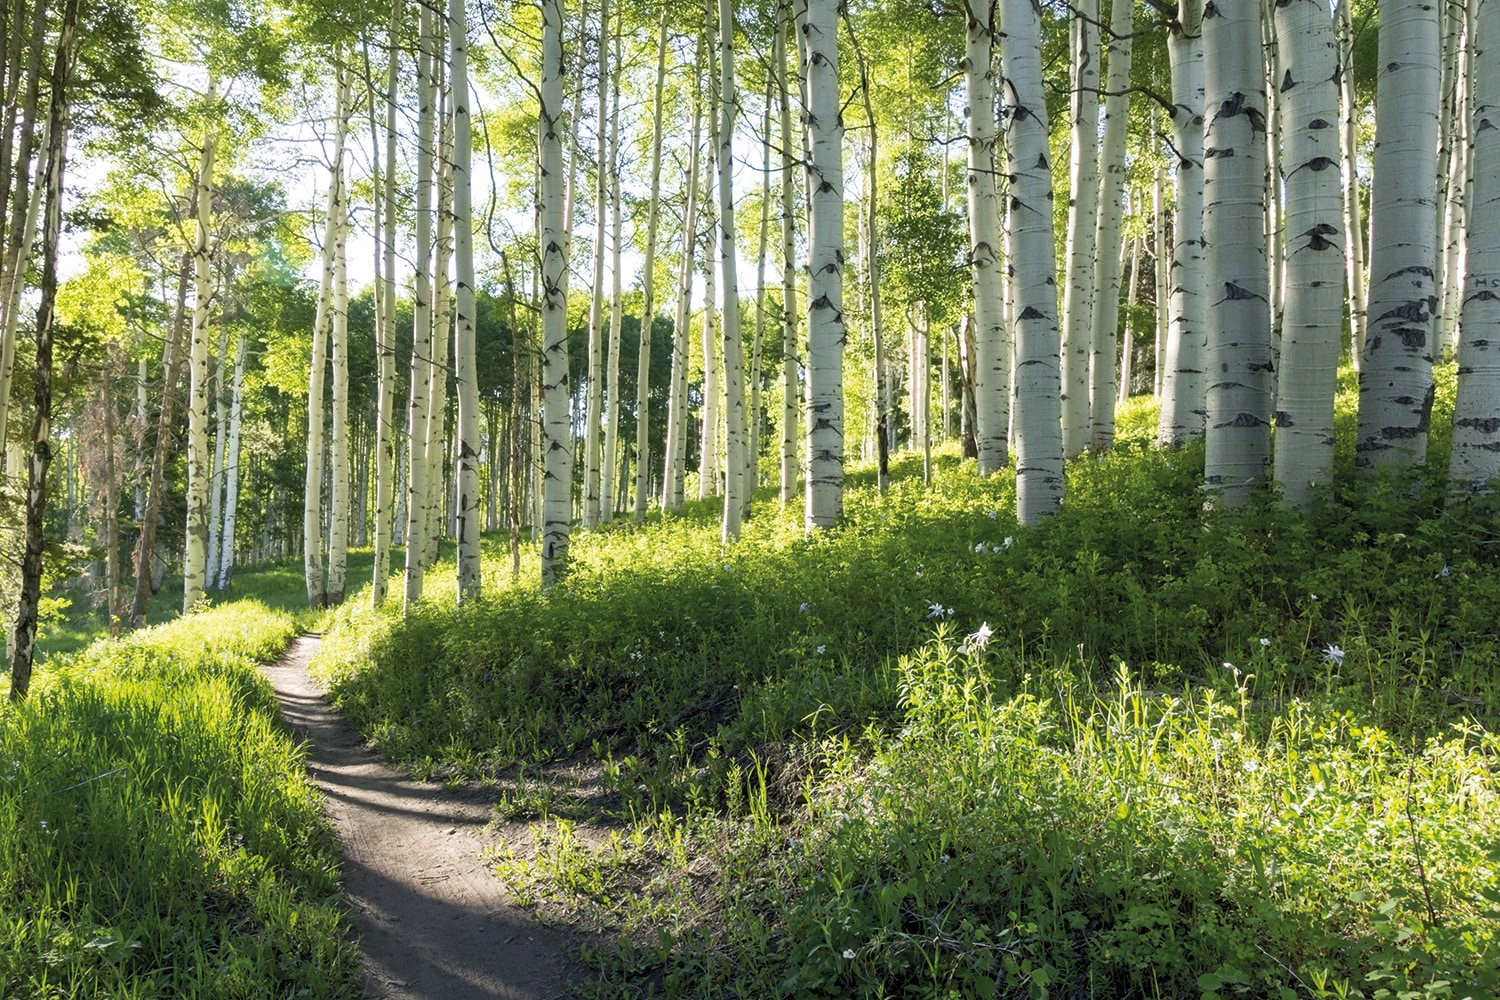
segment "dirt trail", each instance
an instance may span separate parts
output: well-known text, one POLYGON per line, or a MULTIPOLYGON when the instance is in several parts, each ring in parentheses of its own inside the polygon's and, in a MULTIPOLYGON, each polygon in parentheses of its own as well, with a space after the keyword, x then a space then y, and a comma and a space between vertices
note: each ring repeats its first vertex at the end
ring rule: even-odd
POLYGON ((309 740, 308 769, 325 796, 325 806, 344 849, 344 896, 356 920, 366 972, 366 998, 384 1000, 527 1000, 568 996, 581 973, 566 953, 578 940, 562 932, 529 925, 526 914, 509 904, 500 881, 479 861, 492 796, 465 788, 454 791, 408 779, 385 765, 381 756, 366 747, 355 729, 330 708, 305 668, 318 649, 318 637, 301 635, 279 661, 263 668, 281 703, 282 713, 298 737, 309 740))

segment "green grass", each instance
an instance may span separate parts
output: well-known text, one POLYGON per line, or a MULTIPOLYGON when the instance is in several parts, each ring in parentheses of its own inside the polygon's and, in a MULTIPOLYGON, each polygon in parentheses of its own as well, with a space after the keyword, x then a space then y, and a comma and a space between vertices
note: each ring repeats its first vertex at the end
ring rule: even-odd
POLYGON ((884 496, 866 469, 849 476, 844 523, 811 539, 764 494, 738 545, 719 545, 716 503, 575 536, 569 582, 543 595, 531 558, 512 585, 500 540, 488 540, 484 600, 455 607, 449 566, 429 574, 429 597, 407 615, 352 605, 336 617, 317 665, 369 738, 421 776, 493 780, 502 817, 532 819, 538 850, 499 850, 496 871, 542 918, 614 928, 619 943, 591 955, 601 997, 1475 997, 1500 995, 1500 801, 1496 790, 1500 595, 1494 504, 1444 509, 1440 460, 1415 479, 1355 483, 1347 469, 1307 513, 1284 512, 1269 493, 1240 513, 1204 509, 1201 448, 1168 455, 1150 447, 1153 408, 1132 400, 1114 450, 1071 464, 1067 503, 1038 530, 1014 524, 1012 477, 978 480, 972 466, 945 452, 928 487, 915 457, 902 457, 884 496))
POLYGON ((27 701, 0 711, 0 997, 355 997, 360 993, 357 964, 345 917, 337 902, 337 848, 304 768, 302 754, 279 724, 274 696, 254 665, 277 655, 297 629, 290 617, 244 600, 48 661, 27 701))

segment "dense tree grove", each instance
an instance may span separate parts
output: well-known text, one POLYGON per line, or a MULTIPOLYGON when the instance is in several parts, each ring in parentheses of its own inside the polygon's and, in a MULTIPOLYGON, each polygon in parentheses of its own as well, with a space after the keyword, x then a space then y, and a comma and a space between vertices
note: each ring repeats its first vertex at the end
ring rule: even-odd
POLYGON ((1289 506, 1306 506, 1334 474, 1333 401, 1340 359, 1359 370, 1358 467, 1370 476, 1405 476, 1425 462, 1436 365, 1457 358, 1458 397, 1449 479, 1453 504, 1487 489, 1500 468, 1500 392, 1496 380, 1496 124, 1499 12, 1489 3, 1353 0, 1238 3, 1017 0, 778 0, 650 4, 393 0, 391 7, 122 0, 13 0, 0 15, 0 426, 7 561, 0 572, 14 693, 24 695, 43 579, 85 578, 113 627, 138 623, 167 572, 182 574, 184 609, 231 587, 235 565, 297 558, 314 608, 345 600, 349 548, 374 546, 373 602, 382 603, 399 546, 405 605, 421 600, 442 539, 455 542, 461 598, 480 596, 479 532, 508 531, 516 567, 522 546, 539 545, 546 586, 566 577, 570 531, 679 505, 686 496, 723 496, 722 539, 733 545, 761 486, 802 507, 808 533, 839 523, 846 465, 956 439, 984 477, 1014 465, 1020 522, 1034 526, 1065 501, 1064 459, 1112 447, 1116 401, 1141 390, 1159 395, 1161 447, 1205 440, 1208 501, 1234 507, 1272 483, 1289 506))

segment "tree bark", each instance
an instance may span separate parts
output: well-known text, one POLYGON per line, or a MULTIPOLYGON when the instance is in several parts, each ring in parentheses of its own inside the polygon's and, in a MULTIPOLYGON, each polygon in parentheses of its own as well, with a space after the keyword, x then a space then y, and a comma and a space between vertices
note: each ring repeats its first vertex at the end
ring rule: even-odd
POLYGON ((636 477, 634 519, 638 523, 644 519, 649 498, 651 467, 649 406, 650 402, 650 372, 653 326, 656 310, 655 287, 655 268, 660 208, 662 149, 664 141, 663 122, 666 57, 669 39, 667 10, 664 6, 660 22, 653 106, 651 187, 642 273, 643 302, 640 324, 637 383, 637 410, 636 477))
POLYGON ((967 94, 968 167, 967 194, 976 347, 974 388, 980 475, 991 475, 1007 465, 1009 460, 1008 424, 1009 352, 1003 306, 1000 220, 994 82, 995 3, 991 0, 970 0, 966 10, 966 44, 964 66, 967 94))
POLYGON ((562 54, 563 0, 541 0, 543 60, 539 113, 539 185, 538 200, 541 228, 543 346, 542 355, 542 452, 544 457, 541 580, 543 588, 555 587, 566 576, 571 515, 572 451, 569 411, 570 397, 567 338, 567 235, 563 227, 564 211, 562 137, 563 77, 562 54))
POLYGON ((1074 82, 1071 101, 1071 152, 1067 247, 1067 273, 1062 306, 1062 422, 1066 457, 1080 455, 1089 442, 1089 363, 1092 344, 1096 218, 1098 196, 1097 126, 1100 75, 1099 0, 1080 0, 1073 6, 1070 24, 1071 51, 1074 82))
POLYGON ((723 288, 722 345, 725 403, 725 486, 721 533, 725 544, 738 539, 742 519, 749 503, 745 491, 745 370, 737 274, 736 225, 733 179, 733 145, 738 99, 734 67, 734 20, 732 0, 718 0, 720 60, 720 119, 716 152, 718 173, 720 264, 723 288))
POLYGON ((229 417, 229 436, 226 460, 225 506, 218 577, 220 591, 230 590, 235 559, 237 509, 240 484, 239 464, 243 407, 243 390, 246 347, 245 334, 238 334, 232 383, 232 398, 229 417))
POLYGON ((413 342, 409 381, 407 436, 407 481, 404 538, 404 612, 423 595, 425 567, 425 519, 428 506, 428 430, 433 357, 431 340, 432 318, 432 213, 435 103, 437 98, 434 76, 434 44, 431 12, 424 6, 419 13, 420 35, 418 58, 418 123, 415 207, 415 231, 416 249, 414 271, 413 342))
POLYGON ((388 596, 393 525, 393 506, 396 469, 395 450, 398 431, 394 424, 395 366, 396 247, 395 230, 397 209, 395 180, 397 131, 396 118, 400 61, 398 43, 403 18, 401 0, 392 0, 386 87, 385 151, 382 195, 384 202, 381 238, 382 265, 381 286, 385 305, 376 332, 377 370, 376 485, 374 519, 374 544, 371 599, 372 607, 379 608, 388 596))
POLYGON ((213 201, 213 168, 217 139, 211 119, 218 99, 217 79, 210 73, 205 111, 204 136, 197 180, 197 226, 193 253, 195 300, 190 338, 189 361, 188 439, 186 539, 183 574, 183 613, 189 613, 203 597, 206 578, 209 511, 208 496, 210 471, 208 421, 209 360, 208 327, 213 295, 209 240, 213 201))

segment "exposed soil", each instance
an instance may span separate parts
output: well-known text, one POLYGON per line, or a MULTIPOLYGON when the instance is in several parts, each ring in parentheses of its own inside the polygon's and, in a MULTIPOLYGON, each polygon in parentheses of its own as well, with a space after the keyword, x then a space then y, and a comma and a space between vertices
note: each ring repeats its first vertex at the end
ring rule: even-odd
POLYGON ((307 674, 307 664, 319 648, 317 636, 300 635, 280 660, 263 668, 280 701, 283 715, 298 737, 309 741, 308 767, 322 794, 344 852, 344 895, 361 937, 366 997, 372 1000, 475 1000, 489 998, 552 1000, 571 995, 583 972, 568 955, 581 939, 564 931, 535 925, 526 912, 509 903, 503 885, 481 861, 481 852, 508 832, 491 828, 493 793, 478 789, 445 787, 414 781, 391 769, 327 703, 322 690, 307 674))

